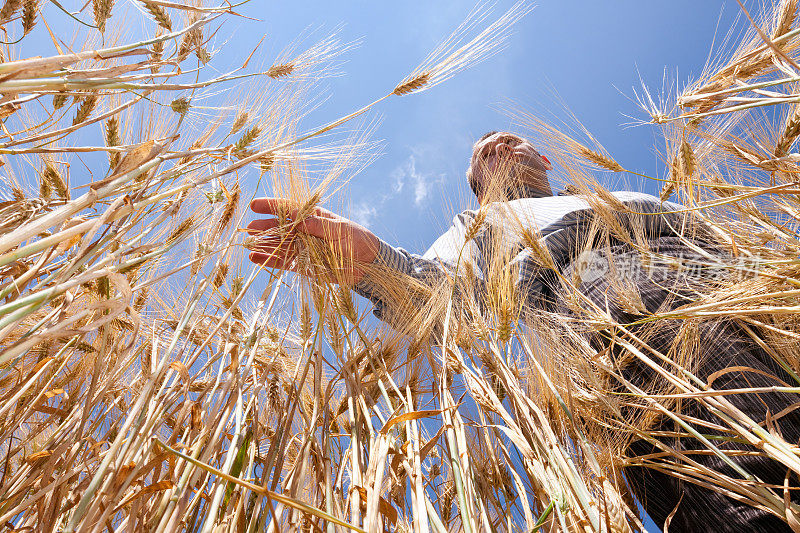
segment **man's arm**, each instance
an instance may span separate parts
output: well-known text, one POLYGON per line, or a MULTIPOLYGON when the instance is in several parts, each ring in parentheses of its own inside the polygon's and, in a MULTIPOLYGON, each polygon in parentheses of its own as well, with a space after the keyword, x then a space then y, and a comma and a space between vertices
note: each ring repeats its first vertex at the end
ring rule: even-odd
POLYGON ((379 239, 379 251, 364 277, 352 288, 356 293, 370 300, 375 306, 374 313, 376 317, 387 322, 401 331, 412 316, 420 311, 432 295, 432 290, 442 285, 450 266, 441 261, 430 259, 410 253, 403 249, 394 247, 379 239))
POLYGON ((256 213, 270 215, 274 218, 253 220, 247 227, 249 233, 258 237, 257 249, 250 254, 250 260, 270 268, 281 268, 305 274, 295 260, 298 252, 293 237, 300 233, 323 240, 336 257, 337 273, 328 277, 327 281, 345 285, 373 302, 376 316, 396 326, 401 306, 411 303, 413 307, 419 308, 420 289, 431 288, 440 282, 445 276, 446 268, 440 261, 428 259, 391 246, 359 224, 319 207, 312 208, 306 213, 301 213, 297 204, 289 200, 274 198, 259 198, 251 201, 251 209, 256 213), (282 219, 289 232, 278 232, 282 219))

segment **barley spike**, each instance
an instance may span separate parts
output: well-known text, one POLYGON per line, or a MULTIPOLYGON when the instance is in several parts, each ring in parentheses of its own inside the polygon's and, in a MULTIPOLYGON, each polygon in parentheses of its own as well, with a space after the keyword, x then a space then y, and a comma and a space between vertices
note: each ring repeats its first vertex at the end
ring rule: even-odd
POLYGON ((161 6, 149 0, 141 0, 145 7, 150 13, 157 24, 172 33, 172 22, 168 14, 161 6))
POLYGON ((26 35, 32 30, 36 23, 36 20, 39 8, 39 0, 26 0, 24 4, 22 18, 23 33, 26 35))
POLYGON ((398 95, 404 95, 418 90, 425 86, 430 81, 430 74, 426 72, 401 82, 393 91, 393 94, 398 95))
POLYGON ((84 99, 78 108, 76 115, 73 120, 73 126, 84 122, 88 119, 96 106, 97 102, 97 98, 96 94, 90 94, 84 99))

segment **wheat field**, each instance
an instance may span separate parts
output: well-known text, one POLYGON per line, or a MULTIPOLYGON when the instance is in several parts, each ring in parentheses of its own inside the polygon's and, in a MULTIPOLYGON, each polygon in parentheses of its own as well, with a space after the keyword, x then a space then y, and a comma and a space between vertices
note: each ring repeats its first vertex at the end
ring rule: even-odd
MULTIPOLYGON (((734 259, 738 275, 717 279, 691 303, 629 324, 582 300, 574 277, 558 276, 571 315, 526 310, 505 256, 499 252, 490 266, 486 294, 474 291, 468 266, 432 286, 411 285, 391 272, 374 269, 403 318, 391 328, 368 318, 371 309, 335 278, 337 258, 321 241, 294 231, 294 225, 316 206, 336 202, 348 175, 370 163, 376 148, 363 114, 390 98, 410 98, 495 53, 530 6, 522 1, 498 16, 480 6, 414 70, 360 109, 327 124, 306 127, 310 85, 335 73, 337 58, 352 45, 333 34, 302 46, 295 43, 263 65, 248 50, 236 65, 216 65, 212 37, 224 34, 239 5, 159 0, 94 0, 72 15, 56 2, 5 0, 0 11, 4 41, 0 66, 0 432, 0 525, 10 531, 469 531, 636 531, 643 523, 624 474, 633 466, 667 473, 767 511, 800 532, 799 506, 786 496, 800 477, 799 449, 768 422, 749 419, 730 398, 763 390, 715 390, 714 379, 695 376, 693 356, 703 325, 724 318, 744 328, 796 382, 777 384, 768 390, 800 394, 800 239, 800 155, 795 142, 800 134, 800 35, 796 0, 784 0, 743 16, 744 33, 694 81, 665 103, 643 91, 639 100, 664 145, 656 147, 667 168, 660 196, 680 202, 734 259), (734 476, 696 465, 690 453, 712 453, 731 463, 730 441, 777 462, 787 471, 785 487, 766 486, 743 470, 734 476), (293 202, 299 214, 263 237, 242 232, 258 184, 293 202), (246 254, 266 236, 298 247, 301 276, 248 263, 246 254), (37 56, 25 38, 60 10, 69 50, 53 35, 57 55, 37 56), (620 371, 625 360, 657 368, 659 385, 644 389, 620 371), (658 418, 674 420, 674 431, 703 449, 671 448, 653 428, 658 418), (673 327, 679 347, 666 351, 649 345, 647 331, 667 322, 673 327), (124 16, 141 19, 148 34, 133 42, 113 33, 124 16), (714 437, 685 410, 696 403, 715 415, 714 437), (628 445, 636 439, 657 443, 658 453, 633 456, 628 445), (618 350, 614 359, 585 339, 599 333, 618 350), (207 95, 230 89, 236 95, 223 105, 207 105, 207 95), (322 178, 307 171, 312 162, 325 166, 322 178)), ((632 173, 583 131, 562 131, 518 108, 514 119, 565 171, 560 178, 588 199, 597 214, 592 231, 636 246, 644 256, 658 259, 641 241, 640 228, 621 227, 615 215, 626 210, 595 178, 600 172, 632 173)), ((556 264, 530 228, 525 241, 544 269, 556 264)), ((634 292, 620 286, 631 310, 642 310, 634 292)), ((465 238, 465 247, 482 229, 480 216, 465 238)))

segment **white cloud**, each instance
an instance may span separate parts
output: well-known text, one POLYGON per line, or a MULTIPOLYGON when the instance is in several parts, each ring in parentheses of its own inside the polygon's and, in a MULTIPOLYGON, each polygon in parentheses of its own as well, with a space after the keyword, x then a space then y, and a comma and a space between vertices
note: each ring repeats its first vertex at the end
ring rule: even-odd
POLYGON ((375 203, 361 202, 352 209, 351 216, 355 222, 370 229, 371 225, 378 213, 375 203))
POLYGON ((405 173, 402 169, 398 167, 390 174, 393 180, 392 187, 392 195, 396 195, 400 193, 404 187, 405 181, 405 173))
POLYGON ((402 165, 397 167, 391 174, 394 180, 393 190, 395 194, 399 193, 407 181, 410 181, 413 188, 414 196, 414 203, 416 207, 420 207, 424 205, 433 187, 443 182, 443 176, 435 177, 418 172, 416 164, 416 155, 412 153, 402 165))
POLYGON ((419 207, 424 203, 428 196, 430 191, 429 180, 423 175, 416 170, 416 162, 414 156, 410 156, 408 170, 414 185, 414 201, 416 206, 419 207))
POLYGON ((420 148, 412 148, 412 152, 404 162, 396 167, 390 172, 391 184, 388 192, 376 194, 368 200, 361 201, 353 206, 350 212, 350 218, 365 227, 370 228, 387 203, 397 197, 406 189, 413 191, 413 199, 415 207, 420 208, 424 206, 433 190, 444 182, 444 175, 435 176, 421 173, 417 169, 417 157, 427 161, 426 153, 420 148))

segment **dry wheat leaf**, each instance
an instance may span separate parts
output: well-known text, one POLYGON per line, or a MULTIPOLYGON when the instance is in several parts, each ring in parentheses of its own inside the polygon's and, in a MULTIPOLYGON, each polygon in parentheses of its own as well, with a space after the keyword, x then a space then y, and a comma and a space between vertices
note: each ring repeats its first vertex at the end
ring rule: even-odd
MULTIPOLYGON (((394 525, 396 525, 398 516, 397 511, 389 502, 382 497, 379 497, 379 512, 385 516, 394 525)), ((366 502, 368 498, 366 489, 360 486, 353 487, 359 492, 362 502, 366 502)))
POLYGON ((37 452, 30 455, 25 458, 25 463, 31 464, 37 461, 37 460, 51 456, 54 452, 51 450, 42 450, 44 451, 37 452))
POLYGON ((389 419, 380 431, 381 434, 386 435, 391 427, 402 422, 435 416, 449 410, 457 409, 457 406, 451 406, 451 407, 439 410, 425 410, 415 411, 396 416, 389 419))

